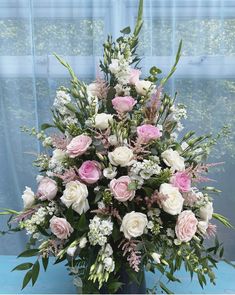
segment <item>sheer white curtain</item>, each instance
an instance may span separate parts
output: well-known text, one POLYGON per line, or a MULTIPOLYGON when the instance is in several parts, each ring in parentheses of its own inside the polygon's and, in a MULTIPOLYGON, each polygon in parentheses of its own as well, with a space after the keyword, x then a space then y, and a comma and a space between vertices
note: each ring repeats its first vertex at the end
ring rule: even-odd
MULTIPOLYGON (((118 36, 120 29, 128 25, 133 26, 136 19, 138 0, 0 0, 0 207, 22 208, 21 195, 25 185, 35 186, 36 169, 31 167, 31 163, 34 159, 33 153, 40 152, 40 147, 35 139, 20 132, 20 126, 37 127, 50 119, 50 111, 56 88, 60 85, 68 85, 69 81, 66 71, 51 54, 55 52, 65 57, 72 65, 79 78, 91 81, 98 71, 97 65, 102 53, 102 44, 108 33, 118 36)), ((235 168, 235 147, 233 135, 234 129, 235 93, 235 2, 231 0, 145 0, 144 18, 145 22, 141 35, 139 52, 146 57, 142 60, 143 73, 147 74, 149 66, 156 65, 166 74, 173 62, 175 53, 180 39, 183 39, 183 54, 176 74, 169 82, 166 90, 173 94, 177 90, 179 101, 188 105, 189 120, 184 129, 193 128, 202 133, 211 132, 215 133, 225 124, 232 124, 232 134, 230 139, 222 140, 220 145, 216 148, 210 160, 215 162, 226 160, 225 165, 213 177, 219 181, 223 190, 222 197, 216 197, 216 208, 227 215, 235 223, 234 211, 235 205, 233 183, 235 168)), ((21 249, 25 238, 21 236, 2 237, 0 244, 0 254, 12 254, 21 249)), ((220 228, 220 235, 224 241, 229 257, 234 259, 235 233, 220 228)), ((2 218, 0 224, 2 230, 4 222, 2 218)))

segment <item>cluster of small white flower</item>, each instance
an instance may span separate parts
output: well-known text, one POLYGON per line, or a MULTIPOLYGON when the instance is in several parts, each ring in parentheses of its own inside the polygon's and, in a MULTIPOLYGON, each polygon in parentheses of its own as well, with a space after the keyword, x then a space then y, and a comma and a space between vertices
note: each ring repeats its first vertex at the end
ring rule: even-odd
POLYGON ((40 235, 38 228, 39 225, 43 225, 48 215, 53 216, 58 210, 57 204, 53 201, 52 201, 45 207, 40 207, 31 217, 31 218, 24 221, 22 221, 19 223, 20 227, 25 229, 27 234, 28 235, 32 235, 34 239, 35 238, 37 239, 40 235))
POLYGON ((69 94, 62 90, 60 90, 56 92, 56 96, 53 105, 58 112, 63 116, 63 123, 67 126, 69 125, 78 123, 78 121, 74 113, 69 110, 66 105, 70 103, 71 103, 71 98, 69 94))
POLYGON ((111 235, 113 228, 113 224, 110 219, 103 219, 103 220, 97 216, 96 216, 90 221, 89 228, 90 230, 88 234, 89 241, 91 244, 92 245, 97 245, 97 244, 101 246, 105 245, 107 241, 107 236, 111 235))
POLYGON ((60 149, 55 149, 53 152, 53 154, 49 162, 49 169, 56 173, 60 173, 62 172, 64 167, 63 163, 67 156, 66 152, 60 149))
POLYGON ((42 143, 43 147, 47 147, 45 148, 51 147, 52 143, 52 138, 49 136, 45 138, 42 143))
POLYGON ((137 182, 139 188, 143 185, 144 181, 144 180, 148 179, 152 176, 154 175, 158 175, 161 171, 161 167, 159 165, 159 158, 156 156, 154 156, 150 158, 152 159, 147 160, 145 159, 141 162, 137 161, 133 164, 130 171, 130 175, 131 179, 137 182))
POLYGON ((182 104, 177 104, 177 106, 173 105, 170 110, 171 110, 172 114, 171 113, 171 117, 173 120, 178 122, 179 121, 183 118, 186 119, 187 117, 187 111, 184 105, 182 104))

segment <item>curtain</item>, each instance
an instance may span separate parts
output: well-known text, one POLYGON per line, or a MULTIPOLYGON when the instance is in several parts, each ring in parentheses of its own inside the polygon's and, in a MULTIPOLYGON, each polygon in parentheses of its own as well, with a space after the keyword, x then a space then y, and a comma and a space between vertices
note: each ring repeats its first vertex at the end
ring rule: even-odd
MULTIPOLYGON (((41 124, 50 120, 50 110, 58 85, 69 85, 69 77, 66 71, 53 56, 53 52, 62 55, 72 66, 79 78, 88 82, 94 79, 98 71, 98 65, 102 52, 102 44, 108 33, 118 36, 120 29, 129 25, 133 28, 137 13, 138 0, 0 0, 0 207, 8 207, 18 210, 22 208, 22 192, 26 184, 35 190, 37 169, 31 165, 36 153, 41 152, 41 147, 33 136, 21 132, 20 127, 25 126, 38 128, 41 124)), ((174 76, 168 83, 166 89, 171 95, 178 91, 178 101, 188 105, 188 120, 185 124, 184 132, 191 128, 196 129, 198 133, 217 133, 226 124, 231 125, 231 132, 226 139, 223 135, 220 142, 213 152, 209 160, 213 162, 226 161, 223 165, 213 169, 210 177, 217 181, 222 190, 221 196, 215 196, 215 211, 219 211, 230 218, 231 222, 235 225, 235 204, 233 184, 235 169, 234 119, 235 103, 235 1, 229 0, 144 0, 144 25, 141 35, 139 53, 144 56, 141 64, 143 76, 147 74, 150 66, 155 65, 166 75, 173 63, 179 41, 183 40, 182 58, 174 76)), ((0 237, 0 254, 15 254, 23 249, 26 238, 23 234, 0 237)), ((224 242, 228 259, 234 259, 235 233, 219 226, 218 231, 220 237, 224 242)), ((3 230, 6 219, 0 218, 0 229, 3 230)))

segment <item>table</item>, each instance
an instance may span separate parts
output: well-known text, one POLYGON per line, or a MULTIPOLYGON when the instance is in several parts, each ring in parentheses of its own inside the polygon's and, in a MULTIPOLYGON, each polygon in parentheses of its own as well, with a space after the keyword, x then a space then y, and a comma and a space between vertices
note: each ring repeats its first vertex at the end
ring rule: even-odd
MULTIPOLYGON (((0 294, 76 294, 76 290, 72 284, 72 278, 68 274, 66 269, 63 264, 63 263, 56 265, 49 264, 46 274, 42 269, 38 280, 33 288, 29 284, 22 292, 21 290, 22 280, 24 276, 24 271, 20 271, 10 272, 17 265, 24 262, 29 262, 30 259, 17 258, 14 256, 0 256, 0 294)), ((170 283, 166 286, 175 293, 188 294, 192 294, 199 293, 203 294, 214 293, 226 293, 228 294, 235 293, 235 269, 223 262, 219 262, 218 270, 216 270, 217 284, 216 286, 209 284, 202 290, 195 277, 191 283, 191 281, 188 274, 182 269, 177 275, 181 280, 183 284, 177 283, 170 283)), ((146 273, 146 278, 147 286, 149 287, 153 286, 158 277, 158 274, 146 273)))

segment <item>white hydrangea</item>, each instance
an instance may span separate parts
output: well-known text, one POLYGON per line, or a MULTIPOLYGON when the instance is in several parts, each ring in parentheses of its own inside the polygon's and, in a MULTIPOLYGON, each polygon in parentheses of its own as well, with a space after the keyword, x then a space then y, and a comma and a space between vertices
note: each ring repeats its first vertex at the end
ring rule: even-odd
POLYGON ((91 244, 92 245, 97 245, 97 244, 101 246, 105 245, 107 242, 107 236, 111 235, 113 228, 113 224, 110 219, 102 219, 97 216, 96 216, 91 220, 90 221, 89 228, 90 230, 88 234, 89 241, 91 244))
POLYGON ((159 165, 159 158, 156 156, 154 156, 149 159, 150 160, 145 159, 141 162, 137 161, 135 161, 131 168, 129 176, 131 177, 131 179, 137 182, 139 188, 143 185, 144 181, 144 180, 148 179, 152 176, 154 175, 158 175, 161 171, 161 167, 159 165))

